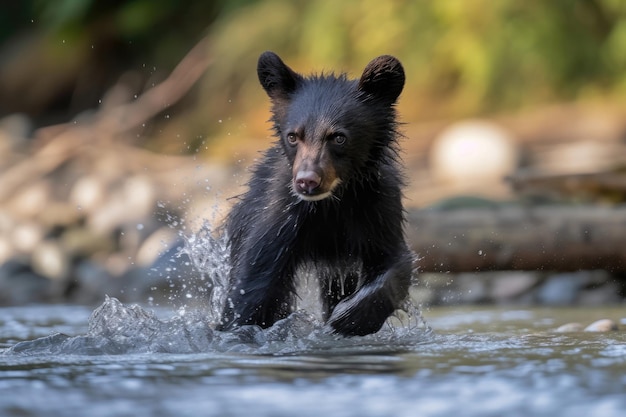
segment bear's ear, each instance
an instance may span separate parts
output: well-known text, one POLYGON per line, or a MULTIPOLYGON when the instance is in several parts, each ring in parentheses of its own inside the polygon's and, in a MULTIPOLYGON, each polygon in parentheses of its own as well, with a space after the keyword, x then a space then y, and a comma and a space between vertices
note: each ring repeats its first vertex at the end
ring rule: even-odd
POLYGON ((366 67, 359 81, 358 89, 375 98, 381 100, 386 104, 390 105, 394 103, 400 94, 403 88, 405 80, 405 74, 402 66, 399 60, 392 56, 387 55, 383 55, 372 60, 366 67))
POLYGON ((301 75, 298 74, 290 68, 273 52, 265 51, 259 58, 257 68, 257 72, 260 83, 271 99, 286 98, 295 91, 303 79, 301 75))

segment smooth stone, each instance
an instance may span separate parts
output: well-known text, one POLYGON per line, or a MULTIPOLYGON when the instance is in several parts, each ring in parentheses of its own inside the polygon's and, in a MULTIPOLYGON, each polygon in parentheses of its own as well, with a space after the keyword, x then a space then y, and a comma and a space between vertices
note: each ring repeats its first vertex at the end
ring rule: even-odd
POLYGON ((499 274, 493 282, 491 292, 491 298, 498 300, 505 300, 512 299, 528 292, 534 287, 536 286, 539 280, 538 274, 533 272, 514 272, 510 272, 499 274))
POLYGON ((430 161, 434 176, 440 180, 466 187, 471 184, 482 183, 486 180, 500 181, 504 176, 508 175, 518 167, 519 151, 512 135, 502 127, 490 121, 484 120, 466 120, 454 124, 446 128, 435 140, 432 146, 430 157, 430 161))
POLYGON ((572 323, 568 323, 561 326, 556 329, 555 332, 565 333, 568 332, 578 332, 582 331, 584 327, 581 323, 573 322, 572 323))
POLYGON ((586 332, 601 332, 616 331, 618 330, 618 326, 613 320, 607 319, 602 319, 594 322, 588 326, 583 330, 586 332))
POLYGON ((71 261, 70 257, 61 247, 56 241, 48 240, 40 243, 33 251, 31 257, 31 261, 33 270, 44 277, 55 280, 63 281, 69 279, 71 272, 71 261))
POLYGON ((543 285, 539 288, 537 296, 539 303, 546 305, 572 305, 576 300, 582 285, 581 282, 581 275, 573 273, 560 273, 549 277, 543 285))

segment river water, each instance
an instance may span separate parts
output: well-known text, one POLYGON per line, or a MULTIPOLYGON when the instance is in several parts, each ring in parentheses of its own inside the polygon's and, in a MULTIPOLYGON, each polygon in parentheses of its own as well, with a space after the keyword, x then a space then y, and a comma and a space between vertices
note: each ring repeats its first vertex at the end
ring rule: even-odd
POLYGON ((108 296, 97 309, 74 305, 0 307, 0 416, 135 416, 266 416, 270 417, 413 416, 626 416, 626 331, 556 333, 555 328, 572 321, 587 324, 599 319, 611 319, 626 328, 626 306, 598 309, 478 308, 421 310, 409 303, 376 334, 364 337, 344 338, 331 334, 320 320, 318 297, 308 284, 299 289, 300 310, 266 330, 248 325, 231 332, 213 331, 225 303, 230 269, 228 239, 215 233, 207 222, 198 232, 185 238, 185 246, 167 265, 175 288, 165 306, 125 305, 108 296))
POLYGON ((566 322, 589 322, 607 317, 626 327, 626 307, 595 309, 558 309, 434 308, 394 322, 375 335, 345 339, 330 334, 313 318, 302 311, 264 331, 252 326, 233 333, 213 332, 200 311, 128 306, 108 297, 98 309, 69 305, 0 308, 0 416, 290 416, 600 416, 626 416, 626 331, 594 333, 582 332, 560 333, 553 330, 566 322))

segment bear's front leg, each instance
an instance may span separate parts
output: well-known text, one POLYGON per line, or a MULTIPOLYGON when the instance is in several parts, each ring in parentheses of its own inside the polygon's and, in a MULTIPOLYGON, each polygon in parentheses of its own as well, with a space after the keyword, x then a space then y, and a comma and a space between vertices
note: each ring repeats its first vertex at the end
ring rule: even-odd
POLYGON ((231 272, 231 288, 228 295, 222 318, 221 330, 227 330, 240 325, 258 325, 264 328, 270 327, 277 321, 286 317, 291 313, 295 291, 293 275, 295 268, 280 244, 279 240, 255 239, 251 245, 243 245, 235 250, 239 252, 231 272))
POLYGON ((291 313, 293 293, 290 274, 282 270, 280 274, 273 270, 267 271, 250 271, 240 279, 236 279, 237 283, 231 290, 226 301, 226 305, 222 317, 222 324, 219 330, 228 330, 241 325, 257 325, 267 329, 277 321, 286 317, 291 313))
POLYGON ((338 303, 327 322, 334 332, 347 336, 362 336, 377 332, 388 318, 408 295, 408 289, 410 285, 412 270, 412 257, 407 254, 381 274, 376 275, 368 281, 351 296, 338 303))

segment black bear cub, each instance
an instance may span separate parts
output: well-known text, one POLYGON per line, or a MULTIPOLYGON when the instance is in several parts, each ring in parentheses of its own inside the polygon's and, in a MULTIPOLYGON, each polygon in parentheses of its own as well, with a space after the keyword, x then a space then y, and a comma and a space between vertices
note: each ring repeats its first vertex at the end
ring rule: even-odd
POLYGON ((350 80, 344 75, 323 74, 306 77, 295 72, 274 53, 265 51, 259 58, 257 71, 260 83, 271 99, 273 124, 277 140, 253 170, 248 191, 242 195, 227 218, 226 228, 231 244, 231 286, 220 329, 230 329, 239 325, 255 324, 265 328, 288 316, 293 310, 296 299, 296 278, 299 273, 313 273, 319 280, 326 323, 335 332, 347 336, 373 334, 406 298, 411 279, 413 256, 404 239, 404 212, 401 201, 403 180, 398 154, 396 113, 394 105, 404 86, 405 77, 402 65, 393 56, 381 56, 369 62, 359 80, 350 80))

